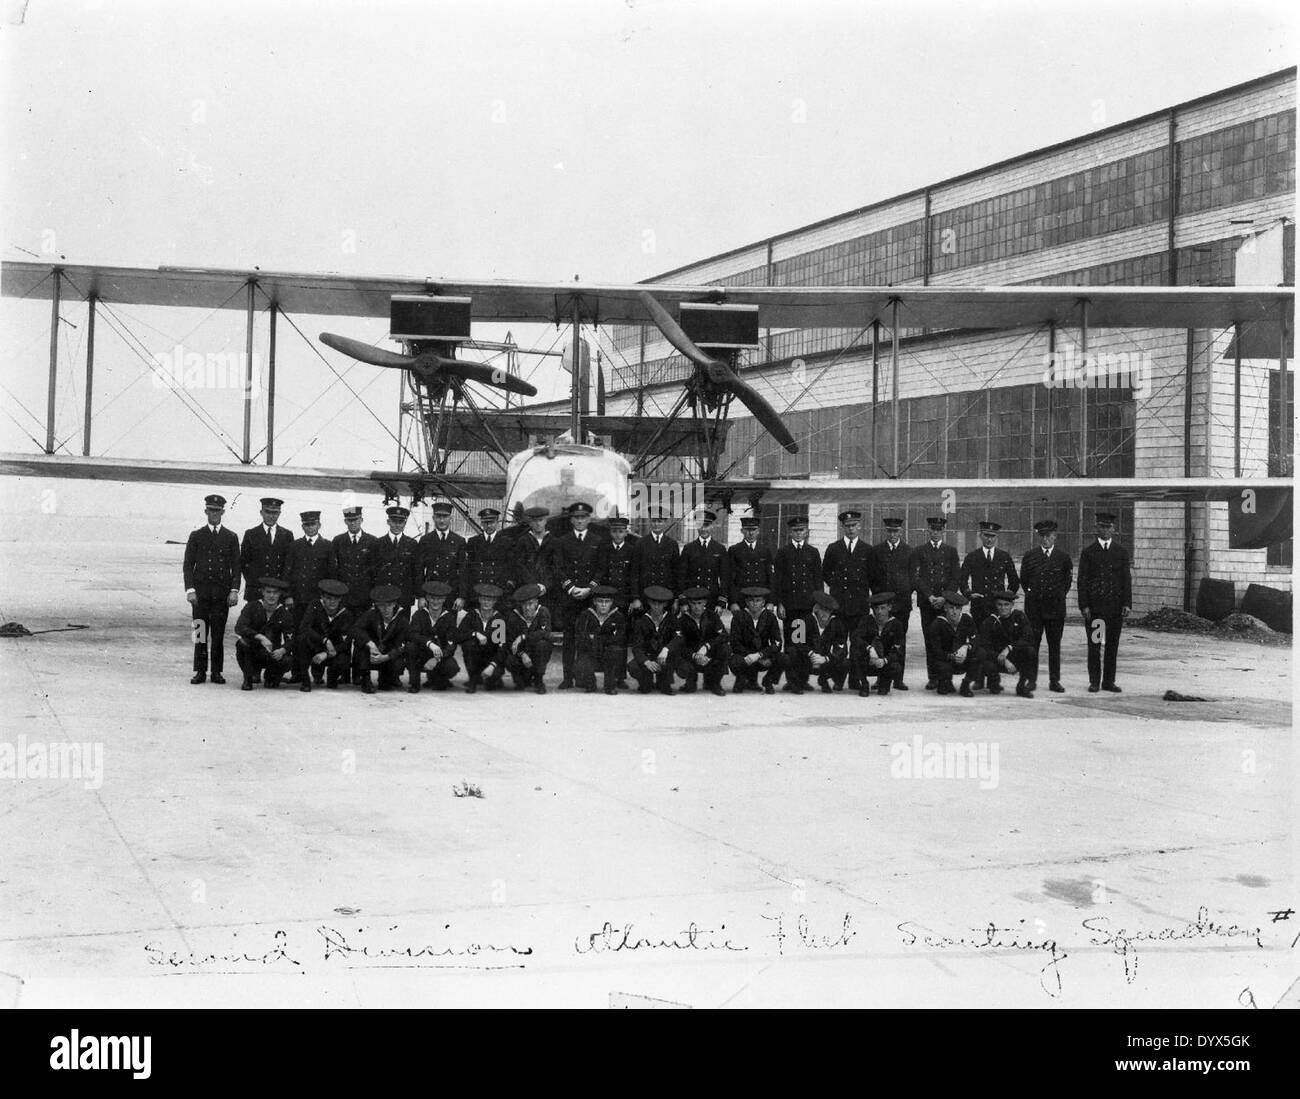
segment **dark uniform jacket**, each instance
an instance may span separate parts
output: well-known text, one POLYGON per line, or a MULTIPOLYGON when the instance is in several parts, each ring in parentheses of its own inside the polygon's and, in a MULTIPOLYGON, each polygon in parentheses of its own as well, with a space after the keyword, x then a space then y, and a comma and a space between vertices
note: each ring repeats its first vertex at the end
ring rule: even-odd
POLYGON ((605 561, 603 582, 618 589, 618 594, 614 596, 616 605, 626 608, 631 600, 641 598, 641 592, 633 587, 638 540, 629 535, 620 546, 616 546, 612 540, 605 544, 605 561))
POLYGON ((326 640, 334 644, 336 649, 340 649, 349 642, 356 615, 342 604, 332 619, 318 598, 310 604, 299 626, 299 642, 307 647, 313 653, 324 651, 326 640))
POLYGON ((1019 589, 1019 581, 1012 557, 1006 550, 994 548, 992 563, 988 560, 985 549, 982 545, 967 554, 961 566, 960 581, 960 592, 969 596, 973 593, 983 595, 984 608, 992 610, 988 597, 993 591, 1004 590, 1015 594, 1019 589))
POLYGON ((401 593, 398 603, 409 606, 414 600, 419 584, 420 555, 419 544, 416 540, 404 534, 399 537, 395 546, 390 533, 379 537, 374 548, 373 565, 373 585, 389 584, 398 588, 401 593))
POLYGON ((675 589, 679 596, 685 590, 696 587, 708 590, 710 603, 729 597, 731 585, 730 560, 726 548, 717 539, 710 539, 706 545, 697 537, 682 547, 677 565, 677 584, 675 589))
POLYGON ((274 539, 269 539, 261 523, 245 531, 240 550, 240 560, 245 586, 245 598, 249 600, 260 600, 260 589, 257 584, 258 578, 264 576, 285 579, 288 554, 294 540, 292 534, 281 525, 276 524, 274 539))
POLYGON ((711 661, 726 654, 728 639, 721 618, 714 610, 706 609, 700 620, 696 620, 688 613, 682 613, 677 616, 678 633, 682 643, 681 654, 683 660, 688 660, 703 647, 707 645, 707 654, 711 661))
POLYGON ((211 527, 206 524, 189 534, 184 555, 183 570, 185 589, 195 591, 196 595, 210 597, 226 597, 240 586, 240 548, 238 539, 234 532, 224 527, 214 533, 211 527))
POLYGON ((728 598, 730 603, 744 607, 744 599, 740 592, 744 587, 764 587, 772 589, 774 585, 773 575, 774 563, 772 551, 756 544, 752 547, 743 540, 729 547, 728 553, 731 578, 728 598))
POLYGON ((550 547, 556 536, 544 531, 540 544, 531 531, 527 530, 517 536, 512 547, 512 578, 515 588, 531 584, 541 584, 547 588, 547 597, 552 596, 554 584, 546 565, 550 557, 550 547))
POLYGON ((858 616, 868 612, 872 582, 879 579, 879 563, 874 548, 859 537, 850 556, 845 539, 841 538, 827 547, 823 557, 823 577, 830 593, 839 603, 839 614, 850 617, 858 616))
POLYGON ((929 640, 935 652, 941 655, 944 660, 953 661, 955 651, 963 645, 975 646, 976 630, 973 618, 964 612, 955 627, 945 616, 940 616, 931 623, 929 640))
POLYGON ((677 586, 677 566, 680 550, 676 541, 667 535, 662 535, 657 544, 653 534, 648 534, 638 540, 634 553, 634 569, 633 588, 640 599, 645 589, 651 586, 661 586, 675 593, 680 590, 677 586))
POLYGON ((904 625, 900 620, 890 617, 882 628, 873 615, 863 617, 853 632, 850 639, 855 657, 861 659, 863 669, 869 673, 877 671, 866 664, 866 652, 869 648, 876 655, 887 660, 899 658, 905 635, 904 625))
POLYGON ((678 631, 678 617, 671 612, 667 612, 656 626, 650 614, 640 615, 633 619, 628 632, 628 641, 631 651, 631 658, 639 666, 643 666, 646 661, 659 662, 662 651, 675 643, 678 631))
POLYGON ((348 585, 349 591, 346 600, 349 606, 356 608, 368 606, 370 599, 370 591, 375 585, 373 574, 376 537, 362 530, 355 545, 350 534, 345 532, 332 539, 333 554, 332 577, 348 585))
POLYGON ((1033 547, 1022 558, 1020 578, 1026 595, 1024 608, 1027 618, 1041 620, 1057 620, 1066 618, 1066 598, 1072 582, 1073 570, 1071 557, 1058 547, 1054 547, 1049 555, 1040 547, 1033 547))
POLYGON ((600 583, 604 572, 605 546, 590 529, 586 532, 580 541, 575 531, 571 530, 553 541, 549 546, 549 553, 544 555, 544 568, 548 567, 553 580, 558 588, 566 592, 573 587, 588 588, 600 583))
POLYGON ((823 591, 823 575, 821 553, 807 541, 798 546, 790 539, 777 551, 773 569, 773 584, 777 604, 785 608, 787 615, 810 612, 812 605, 812 595, 823 591))
POLYGON ((806 649, 810 653, 840 659, 846 658, 848 654, 849 636, 847 625, 837 616, 833 615, 822 628, 814 615, 810 615, 806 624, 805 641, 798 647, 806 649))
POLYGON ((1022 611, 1014 610, 1005 618, 1001 618, 995 613, 988 616, 980 626, 978 632, 979 646, 984 652, 987 659, 992 660, 1004 649, 1010 647, 1017 655, 1033 649, 1033 632, 1026 616, 1022 611))
POLYGON ((451 530, 447 532, 444 540, 436 530, 426 533, 419 541, 419 569, 423 582, 438 581, 450 584, 453 596, 461 596, 466 582, 467 551, 465 538, 451 530))
POLYGON ((458 618, 466 613, 452 610, 439 613, 437 606, 431 610, 426 606, 417 610, 411 615, 407 634, 407 642, 416 644, 424 648, 427 655, 427 645, 431 642, 437 645, 443 651, 443 659, 451 656, 458 642, 458 618))
POLYGON ((260 599, 245 604, 238 618, 235 628, 236 635, 248 644, 261 648, 261 643, 255 640, 258 633, 265 636, 271 641, 273 649, 292 644, 293 626, 292 612, 280 603, 269 613, 260 599))
POLYGON ((353 627, 354 642, 364 646, 373 641, 382 653, 386 654, 400 651, 406 642, 410 624, 410 616, 407 609, 399 605, 393 617, 385 625, 378 608, 372 607, 358 617, 353 627))
POLYGON ((912 550, 913 581, 912 588, 917 593, 918 599, 927 603, 931 597, 942 595, 944 591, 958 591, 961 569, 956 547, 941 542, 937 549, 929 539, 924 543, 912 550))
POLYGON ((531 621, 525 618, 518 608, 512 609, 506 620, 507 628, 507 643, 512 653, 526 652, 540 641, 550 641, 552 626, 550 612, 545 606, 540 606, 531 621))
POLYGON ((513 539, 498 531, 493 534, 490 544, 484 534, 476 535, 469 539, 466 547, 467 561, 466 573, 467 581, 460 594, 467 600, 473 598, 474 587, 479 584, 494 584, 506 595, 514 590, 513 555, 515 548, 513 539))
POLYGON ((1128 551, 1113 538, 1108 550, 1102 548, 1101 543, 1095 539, 1080 552, 1077 593, 1080 609, 1088 608, 1094 616, 1111 617, 1119 615, 1122 607, 1132 607, 1131 566, 1128 551))
POLYGON ((626 616, 616 606, 602 622, 592 607, 587 607, 578 617, 576 629, 576 652, 599 658, 607 656, 612 648, 622 648, 626 642, 626 616))
POLYGON ((332 565, 333 547, 330 541, 318 535, 313 543, 306 537, 297 538, 292 544, 288 553, 285 579, 290 583, 289 594, 297 605, 309 603, 317 597, 319 581, 330 577, 332 565))
POLYGON ((480 609, 472 609, 460 613, 457 630, 457 640, 462 645, 472 641, 480 646, 485 655, 490 659, 498 646, 504 644, 509 632, 506 616, 500 608, 496 608, 490 615, 485 615, 480 609), (487 642, 478 642, 474 634, 482 634, 487 638, 487 642))
POLYGON ((733 614, 730 626, 730 654, 733 658, 746 656, 756 652, 767 658, 772 658, 780 654, 782 648, 780 623, 773 612, 764 608, 755 621, 746 608, 733 614))
POLYGON ((891 605, 891 613, 897 615, 904 614, 912 607, 913 565, 913 548, 903 540, 893 547, 885 540, 874 547, 877 556, 879 571, 877 579, 873 586, 874 590, 895 592, 896 598, 891 605))

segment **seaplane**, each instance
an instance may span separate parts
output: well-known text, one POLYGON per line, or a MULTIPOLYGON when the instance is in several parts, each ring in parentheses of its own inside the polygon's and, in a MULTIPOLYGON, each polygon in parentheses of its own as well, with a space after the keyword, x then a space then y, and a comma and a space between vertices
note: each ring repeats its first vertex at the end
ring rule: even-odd
POLYGON ((745 377, 762 331, 838 327, 872 334, 872 355, 891 344, 895 380, 900 330, 1076 330, 1085 349, 1090 329, 1235 329, 1286 362, 1294 315, 1293 287, 1145 287, 721 286, 655 282, 627 285, 331 275, 185 267, 135 268, 8 260, 0 265, 3 296, 51 302, 48 431, 42 452, 0 454, 0 474, 311 491, 345 491, 419 503, 436 495, 451 501, 476 528, 469 500, 500 500, 510 518, 537 504, 557 514, 577 499, 592 503, 599 515, 637 515, 636 486, 668 463, 701 486, 701 499, 719 509, 850 500, 940 503, 945 492, 970 502, 1058 503, 1108 500, 1236 501, 1251 493, 1251 509, 1233 509, 1232 546, 1257 549, 1291 535, 1291 477, 1054 478, 1026 480, 942 480, 890 476, 860 480, 736 476, 721 467, 730 415, 741 405, 785 451, 800 446, 777 410, 745 377), (244 448, 234 464, 96 458, 90 451, 90 384, 82 455, 56 454, 53 424, 60 310, 79 297, 88 309, 87 383, 92 366, 95 307, 105 304, 245 309, 249 351, 261 307, 270 314, 270 387, 265 464, 256 464, 250 449, 251 392, 244 404, 244 448), (376 470, 289 467, 272 463, 275 321, 277 315, 327 317, 340 329, 349 318, 388 318, 392 350, 338 332, 321 332, 319 342, 336 353, 381 369, 402 371, 404 395, 400 414, 417 422, 421 446, 406 469, 376 470), (606 415, 599 393, 594 415, 587 406, 582 333, 603 326, 640 326, 662 338, 688 366, 681 389, 666 416, 606 415), (569 414, 488 405, 483 393, 535 397, 537 389, 510 371, 464 356, 476 348, 473 325, 502 322, 546 323, 569 328, 572 382, 569 414), (453 458, 470 452, 489 455, 491 472, 462 473, 453 458))

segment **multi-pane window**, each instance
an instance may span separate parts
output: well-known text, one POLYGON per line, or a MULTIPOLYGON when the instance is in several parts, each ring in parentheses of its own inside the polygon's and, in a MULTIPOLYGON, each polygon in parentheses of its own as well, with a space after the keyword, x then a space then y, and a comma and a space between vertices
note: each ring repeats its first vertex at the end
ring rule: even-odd
POLYGON ((1295 191, 1295 111, 1284 111, 1265 118, 1245 122, 1181 142, 1179 146, 1179 213, 1189 213, 1295 191))

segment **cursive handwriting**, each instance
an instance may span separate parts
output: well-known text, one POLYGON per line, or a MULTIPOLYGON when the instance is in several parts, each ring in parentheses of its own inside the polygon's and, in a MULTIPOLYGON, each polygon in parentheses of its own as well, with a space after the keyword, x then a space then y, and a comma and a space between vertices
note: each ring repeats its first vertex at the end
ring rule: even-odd
POLYGON ((747 951, 747 946, 734 944, 729 937, 717 942, 713 939, 727 930, 725 923, 717 930, 702 928, 692 921, 672 938, 650 938, 637 936, 631 923, 616 928, 610 921, 605 921, 599 931, 586 935, 580 935, 575 938, 574 947, 576 954, 587 954, 626 951, 663 949, 707 951, 712 950, 747 951))
MULTIPOLYGON (((533 953, 532 947, 522 947, 511 944, 502 945, 472 941, 461 945, 448 945, 433 943, 403 944, 374 944, 355 937, 367 935, 365 928, 358 928, 352 940, 335 927, 321 926, 315 929, 323 941, 325 962, 335 958, 359 959, 413 959, 476 958, 495 955, 528 956, 533 953)), ((442 930, 450 931, 452 924, 444 924, 442 930)), ((387 930, 395 931, 398 925, 394 925, 387 930)))
MULTIPOLYGON (((845 913, 842 920, 837 934, 831 935, 814 934, 811 930, 808 915, 800 912, 795 922, 794 931, 800 945, 808 949, 831 949, 846 945, 858 934, 852 928, 852 913, 845 913)), ((783 913, 773 916, 765 914, 761 917, 774 925, 770 934, 777 946, 778 953, 784 955, 788 935, 783 913)))
POLYGON ((1233 924, 1223 925, 1209 918, 1207 906, 1200 906, 1196 919, 1180 928, 1163 928, 1156 931, 1144 930, 1112 929, 1108 917, 1093 917, 1082 921, 1083 926, 1093 934, 1091 941, 1094 945, 1107 945, 1122 958, 1126 981, 1131 984, 1136 979, 1138 967, 1138 955, 1133 943, 1144 941, 1173 941, 1214 937, 1251 939, 1262 949, 1260 927, 1244 928, 1233 924))
POLYGON ((149 958, 149 964, 174 968, 197 967, 225 964, 255 963, 268 966, 282 961, 295 966, 302 966, 299 961, 289 956, 286 950, 287 936, 283 930, 276 930, 273 938, 274 944, 271 949, 261 954, 239 953, 218 954, 214 953, 200 955, 193 952, 164 951, 162 947, 149 942, 143 947, 149 958))
POLYGON ((1021 936, 1021 932, 1014 928, 1000 928, 991 922, 980 928, 972 928, 974 936, 943 936, 926 934, 911 930, 914 925, 910 920, 896 926, 904 936, 904 945, 912 946, 919 942, 932 948, 968 947, 974 949, 1009 949, 1047 952, 1049 959, 1039 972, 1040 987, 1051 997, 1059 996, 1063 989, 1059 964, 1070 956, 1061 950, 1055 939, 1046 938, 1041 940, 1021 936))

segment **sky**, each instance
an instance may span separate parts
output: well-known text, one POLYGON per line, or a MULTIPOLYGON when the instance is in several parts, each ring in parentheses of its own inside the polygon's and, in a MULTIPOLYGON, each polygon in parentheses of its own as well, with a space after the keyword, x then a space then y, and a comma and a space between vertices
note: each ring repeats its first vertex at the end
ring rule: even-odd
MULTIPOLYGON (((719 0, 551 0, 543 2, 109 2, 101 0, 5 2, 0 38, 1 257, 152 267, 171 264, 368 274, 627 282, 1295 64, 1294 18, 1287 3, 940 3, 726 2, 719 0)), ((97 341, 94 453, 214 461, 231 456, 176 395, 152 386, 141 357, 165 349, 243 349, 242 317, 146 309, 105 320, 97 341)), ((392 466, 397 395, 393 376, 331 357, 343 383, 296 333, 281 335, 277 459, 328 467, 392 466), (361 391, 374 413, 359 408, 349 390, 361 391)), ((49 305, 4 302, 0 449, 31 451, 44 434, 49 305)), ((78 454, 85 309, 74 304, 65 313, 56 435, 78 454)), ((198 396, 229 439, 239 435, 239 394, 213 390, 198 396)), ((377 340, 384 322, 298 320, 308 341, 320 327, 377 340)), ((562 375, 545 363, 533 374, 545 397, 561 395, 562 375)), ((554 329, 515 331, 526 344, 553 342, 554 329)))

